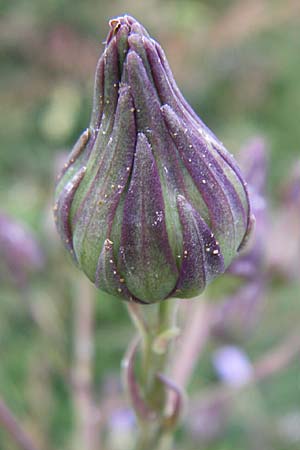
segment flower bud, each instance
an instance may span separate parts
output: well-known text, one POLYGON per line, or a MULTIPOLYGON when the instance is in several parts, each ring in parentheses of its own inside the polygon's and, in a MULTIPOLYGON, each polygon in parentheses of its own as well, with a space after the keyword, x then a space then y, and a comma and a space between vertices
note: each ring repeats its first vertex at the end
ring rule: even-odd
POLYGON ((197 116, 184 99, 177 86, 162 49, 136 20, 128 16, 111 20, 105 48, 96 68, 93 110, 89 128, 79 138, 59 179, 56 192, 55 216, 60 235, 77 264, 100 289, 124 299, 151 303, 171 297, 193 297, 200 293, 213 278, 222 273, 235 256, 245 238, 249 225, 249 203, 244 181, 234 160, 221 143, 197 116))

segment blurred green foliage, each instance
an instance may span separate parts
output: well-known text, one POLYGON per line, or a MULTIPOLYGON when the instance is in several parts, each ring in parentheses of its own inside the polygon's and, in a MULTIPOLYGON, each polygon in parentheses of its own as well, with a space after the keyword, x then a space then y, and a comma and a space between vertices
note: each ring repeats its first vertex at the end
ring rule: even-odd
MULTIPOLYGON (((88 124, 91 107, 94 69, 107 32, 107 19, 127 12, 140 20, 163 46, 180 87, 188 100, 203 119, 234 153, 253 135, 260 134, 266 137, 270 151, 269 196, 276 201, 276 189, 300 154, 300 10, 298 1, 254 0, 184 0, 150 0, 146 2, 130 0, 47 0, 2 0, 0 7, 1 74, 0 85, 0 101, 2 113, 0 167, 0 198, 1 210, 26 223, 36 234, 46 256, 46 268, 23 289, 3 281, 0 292, 0 393, 44 449, 71 449, 74 420, 71 372, 73 353, 73 310, 81 274, 73 268, 59 242, 53 227, 51 211, 52 192, 59 159, 64 151, 68 151, 79 134, 88 124)), ((295 443, 273 438, 272 427, 278 418, 292 411, 300 411, 299 365, 295 364, 287 370, 259 386, 255 392, 243 394, 239 405, 234 406, 229 424, 222 436, 207 447, 213 450, 255 450, 268 449, 285 450, 299 448, 300 439, 295 443), (257 413, 260 420, 250 421, 257 413)), ((97 292, 95 319, 95 400, 100 399, 106 380, 118 376, 121 359, 132 332, 124 307, 114 299, 107 299, 97 292)), ((254 359, 283 337, 300 316, 299 285, 278 283, 269 293, 262 320, 253 334, 242 344, 254 359)), ((210 351, 217 343, 212 342, 199 363, 190 390, 197 392, 216 382, 210 359, 210 351)), ((200 445, 181 429, 177 438, 181 449, 198 450, 200 445)), ((14 444, 0 427, 0 449, 15 450, 14 444)))

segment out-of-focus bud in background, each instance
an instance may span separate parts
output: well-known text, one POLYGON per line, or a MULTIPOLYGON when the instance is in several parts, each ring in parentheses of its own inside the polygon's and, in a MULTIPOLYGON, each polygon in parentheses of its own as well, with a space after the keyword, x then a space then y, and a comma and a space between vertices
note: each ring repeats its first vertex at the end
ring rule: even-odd
POLYGON ((4 282, 8 281, 20 288, 24 287, 32 274, 43 269, 45 262, 44 254, 39 244, 37 239, 32 232, 27 229, 25 225, 20 222, 15 220, 4 213, 0 211, 0 279, 4 282))
POLYGON ((267 252, 268 263, 272 272, 278 276, 290 280, 297 280, 300 276, 300 159, 291 170, 289 179, 284 181, 281 187, 281 197, 278 206, 272 215, 272 224, 268 241, 267 252))
POLYGON ((250 240, 240 254, 228 268, 227 275, 232 278, 234 289, 225 294, 225 298, 216 306, 212 330, 217 337, 241 337, 246 335, 253 327, 260 315, 265 291, 266 279, 266 261, 265 252, 268 244, 269 232, 269 214, 266 196, 267 162, 267 153, 265 140, 261 137, 253 137, 240 152, 240 161, 247 181, 252 210, 255 217, 255 225, 250 240))
POLYGON ((253 280, 238 288, 236 292, 222 300, 216 307, 214 311, 214 315, 212 325, 212 332, 215 337, 229 339, 244 339, 253 329, 255 325, 261 316, 264 301, 265 285, 264 280, 253 280))
POLYGON ((267 160, 266 141, 261 137, 254 137, 242 148, 239 157, 239 161, 244 171, 245 177, 247 182, 249 195, 251 202, 252 211, 255 217, 255 224, 250 241, 244 250, 233 262, 228 269, 228 273, 248 279, 260 277, 265 260, 265 251, 267 243, 269 229, 267 231, 268 217, 266 194, 267 166, 267 160))

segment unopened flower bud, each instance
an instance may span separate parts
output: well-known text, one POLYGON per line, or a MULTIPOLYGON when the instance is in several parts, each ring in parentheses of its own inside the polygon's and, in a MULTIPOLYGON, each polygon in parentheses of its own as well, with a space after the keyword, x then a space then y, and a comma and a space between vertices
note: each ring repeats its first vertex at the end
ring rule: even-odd
POLYGON ((93 111, 89 128, 83 133, 73 150, 57 184, 55 213, 58 229, 62 238, 78 265, 99 288, 123 299, 151 303, 171 297, 193 297, 200 293, 213 278, 222 273, 235 256, 245 238, 249 225, 249 203, 244 181, 234 160, 221 143, 197 116, 184 99, 177 86, 162 49, 136 20, 128 16, 111 20, 105 48, 96 68, 93 111))

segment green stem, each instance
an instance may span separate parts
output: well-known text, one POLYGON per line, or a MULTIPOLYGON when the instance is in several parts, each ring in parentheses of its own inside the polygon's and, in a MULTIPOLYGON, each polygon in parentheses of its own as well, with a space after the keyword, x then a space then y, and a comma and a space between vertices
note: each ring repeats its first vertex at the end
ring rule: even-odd
POLYGON ((141 339, 142 353, 142 363, 143 371, 146 372, 148 361, 148 356, 151 345, 148 326, 143 316, 139 305, 135 303, 128 303, 127 308, 131 319, 136 328, 138 334, 141 339))
POLYGON ((152 420, 144 419, 138 416, 139 427, 136 445, 136 450, 166 450, 169 446, 169 430, 164 430, 164 416, 166 401, 166 389, 163 383, 158 379, 157 374, 165 372, 167 363, 171 339, 167 338, 162 347, 157 346, 157 341, 174 329, 174 322, 176 305, 175 300, 170 300, 145 307, 135 304, 128 304, 129 313, 136 327, 141 340, 141 369, 138 381, 140 389, 147 407, 155 413, 155 419, 152 420))
POLYGON ((171 437, 169 432, 165 432, 160 429, 156 429, 150 426, 139 427, 139 432, 134 450, 169 450, 171 446, 172 441, 172 437, 171 437))
POLYGON ((157 307, 157 323, 153 325, 152 334, 150 330, 149 341, 147 351, 147 364, 145 369, 147 378, 147 383, 144 394, 147 402, 150 407, 160 415, 162 414, 165 401, 165 389, 161 382, 157 379, 157 374, 165 370, 169 352, 167 347, 165 352, 159 353, 155 352, 154 347, 155 340, 165 331, 172 326, 170 322, 172 305, 171 301, 166 301, 158 304, 157 307))

